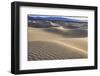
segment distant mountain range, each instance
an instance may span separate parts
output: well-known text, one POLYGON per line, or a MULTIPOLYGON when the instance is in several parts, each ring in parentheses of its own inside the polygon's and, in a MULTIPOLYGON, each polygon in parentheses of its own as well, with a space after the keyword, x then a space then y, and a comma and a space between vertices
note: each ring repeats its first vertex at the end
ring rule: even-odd
POLYGON ((74 19, 61 16, 50 16, 38 15, 29 15, 28 18, 28 20, 40 20, 53 21, 57 21, 70 22, 88 22, 86 20, 84 21, 85 20, 74 19))

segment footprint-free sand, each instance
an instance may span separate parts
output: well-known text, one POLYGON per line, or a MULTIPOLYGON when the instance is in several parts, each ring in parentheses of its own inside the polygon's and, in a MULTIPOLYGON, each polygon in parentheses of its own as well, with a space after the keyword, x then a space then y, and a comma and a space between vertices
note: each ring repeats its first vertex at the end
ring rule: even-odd
POLYGON ((86 30, 79 29, 78 31, 74 30, 66 29, 66 30, 60 27, 48 28, 40 28, 28 27, 28 59, 29 61, 34 60, 47 60, 62 59, 74 59, 87 58, 88 54, 88 52, 87 54, 88 50, 87 35, 86 33, 88 31, 86 30))

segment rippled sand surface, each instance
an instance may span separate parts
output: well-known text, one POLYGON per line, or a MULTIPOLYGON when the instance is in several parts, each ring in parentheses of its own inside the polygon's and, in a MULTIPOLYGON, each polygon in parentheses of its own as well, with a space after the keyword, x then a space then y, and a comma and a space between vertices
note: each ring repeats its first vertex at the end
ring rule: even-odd
POLYGON ((88 50, 87 46, 88 42, 87 44, 87 30, 77 30, 79 31, 73 30, 69 30, 69 29, 67 30, 66 28, 66 30, 60 27, 52 28, 46 29, 48 28, 38 28, 28 27, 28 59, 29 61, 34 60, 47 60, 62 59, 74 59, 87 58, 87 48, 88 50))

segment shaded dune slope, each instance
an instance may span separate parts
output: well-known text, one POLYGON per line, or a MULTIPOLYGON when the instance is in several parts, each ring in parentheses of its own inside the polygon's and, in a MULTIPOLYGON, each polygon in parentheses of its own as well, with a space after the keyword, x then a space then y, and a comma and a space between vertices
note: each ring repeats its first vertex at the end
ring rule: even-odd
MULTIPOLYGON (((49 29, 44 29, 44 31, 57 34, 61 35, 67 38, 76 38, 87 37, 87 30, 81 29, 76 29, 70 30, 72 29, 68 30, 62 30, 55 28, 47 28, 49 29)), ((58 26, 58 28, 59 28, 59 27, 58 26)))

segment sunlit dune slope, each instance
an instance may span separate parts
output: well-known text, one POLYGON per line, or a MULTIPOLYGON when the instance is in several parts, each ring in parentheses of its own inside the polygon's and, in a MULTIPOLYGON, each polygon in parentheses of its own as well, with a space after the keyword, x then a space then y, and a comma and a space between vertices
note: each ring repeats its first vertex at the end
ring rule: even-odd
POLYGON ((61 43, 46 41, 31 41, 33 42, 29 42, 29 46, 28 51, 29 49, 28 53, 29 55, 28 59, 31 60, 44 60, 59 59, 70 59, 83 58, 87 58, 87 54, 84 50, 76 48, 72 46, 66 45, 68 44, 65 45, 61 43))

